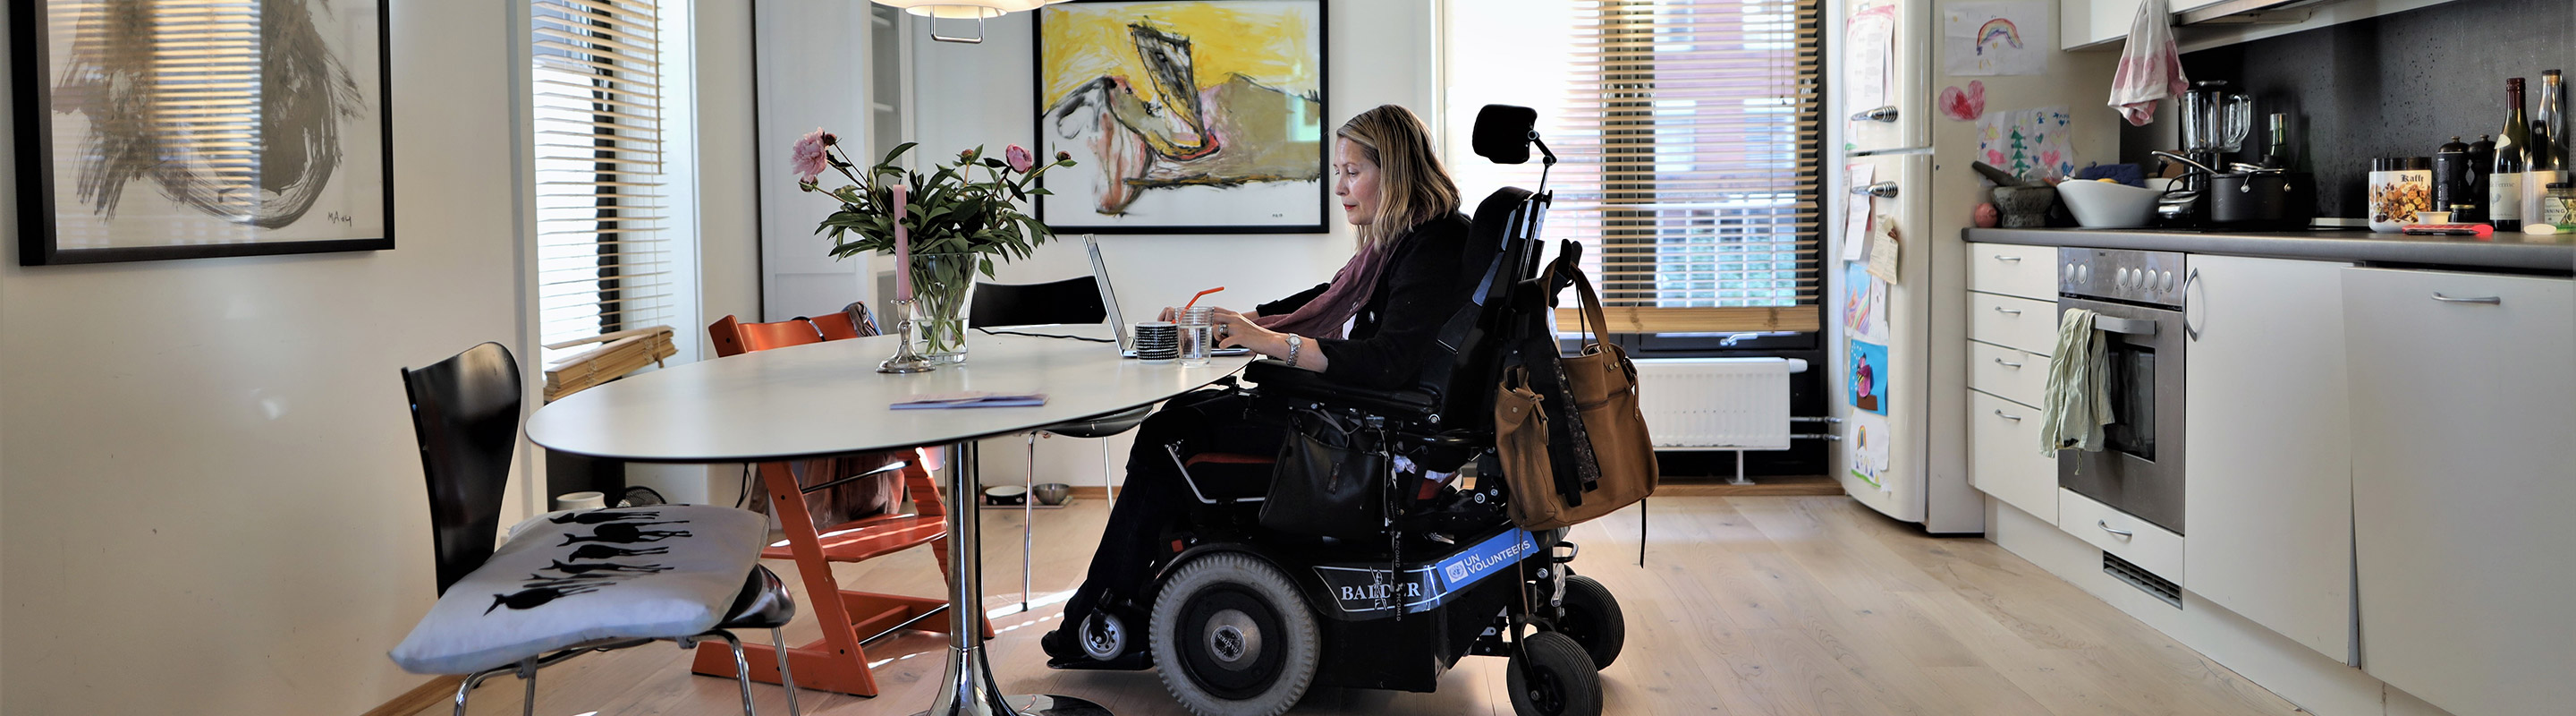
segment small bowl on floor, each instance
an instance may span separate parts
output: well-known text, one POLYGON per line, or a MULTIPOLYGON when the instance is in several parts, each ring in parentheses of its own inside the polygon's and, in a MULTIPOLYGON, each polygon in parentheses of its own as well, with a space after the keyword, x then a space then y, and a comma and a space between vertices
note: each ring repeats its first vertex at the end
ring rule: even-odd
POLYGON ((985 503, 991 505, 1002 505, 1013 506, 1022 505, 1027 498, 1026 489, 1020 486, 992 486, 985 489, 985 503))
POLYGON ((1059 506, 1068 502, 1071 496, 1071 486, 1064 483, 1043 483, 1035 486, 1032 495, 1040 505, 1059 506))

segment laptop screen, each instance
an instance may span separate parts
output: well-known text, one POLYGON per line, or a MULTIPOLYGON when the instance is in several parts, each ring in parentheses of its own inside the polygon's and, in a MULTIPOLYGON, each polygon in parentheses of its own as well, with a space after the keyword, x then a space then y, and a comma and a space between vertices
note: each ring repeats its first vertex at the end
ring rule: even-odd
POLYGON ((1131 338, 1095 235, 1086 234, 1084 238, 1093 276, 1119 349, 1123 353, 1132 352, 1131 338))

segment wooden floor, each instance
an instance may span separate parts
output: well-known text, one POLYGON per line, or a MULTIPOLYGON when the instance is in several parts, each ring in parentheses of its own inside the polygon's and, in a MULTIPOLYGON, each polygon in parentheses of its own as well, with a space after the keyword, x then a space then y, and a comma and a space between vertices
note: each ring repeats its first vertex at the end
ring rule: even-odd
MULTIPOLYGON (((1600 580, 1622 601, 1629 626, 1626 653, 1603 674, 1609 714, 2087 714, 2290 714, 2293 705, 1981 538, 1931 538, 1842 497, 1663 497, 1654 498, 1647 566, 1637 567, 1635 510, 1577 527, 1572 538, 1584 547, 1575 569, 1600 580)), ((734 682, 688 675, 682 651, 658 645, 577 659, 541 674, 537 714, 738 714, 734 682)), ((989 644, 1000 685, 1013 693, 1048 692, 1091 698, 1122 716, 1184 715, 1153 673, 1059 672, 1044 670, 1036 636, 1059 623, 1056 604, 994 619, 999 636, 989 644)), ((1449 673, 1432 695, 1316 688, 1292 714, 1510 714, 1499 659, 1470 656, 1449 673)), ((941 674, 944 635, 907 633, 870 650, 886 693, 874 700, 802 691, 804 714, 904 716, 924 709, 941 674)), ((1101 500, 1083 499, 1066 509, 1037 512, 1036 589, 1042 599, 1076 584, 1105 515, 1101 500)), ((1016 608, 1021 526, 1018 512, 985 511, 988 606, 1016 608)), ((931 556, 917 550, 861 565, 840 565, 844 586, 927 595, 936 593, 931 556)), ((472 714, 519 714, 519 682, 502 677, 476 692, 472 714)), ((763 684, 755 694, 762 714, 784 714, 782 690, 763 684)), ((788 635, 798 643, 815 637, 810 615, 788 635)), ((789 562, 769 563, 801 589, 789 562)), ((420 714, 447 714, 444 704, 420 714)))

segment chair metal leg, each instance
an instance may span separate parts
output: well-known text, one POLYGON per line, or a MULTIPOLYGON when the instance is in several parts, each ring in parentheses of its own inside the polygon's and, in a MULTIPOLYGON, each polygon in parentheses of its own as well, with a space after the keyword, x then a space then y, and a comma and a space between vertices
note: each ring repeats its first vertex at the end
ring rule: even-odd
POLYGON ((538 657, 530 657, 519 664, 519 675, 523 683, 523 716, 534 716, 534 700, 536 693, 536 684, 537 672, 540 665, 538 657))
POLYGON ((788 647, 783 638, 783 628, 773 626, 772 631, 776 657, 779 663, 779 672, 790 712, 788 716, 800 716, 797 689, 789 664, 788 647))
MULTIPOLYGON (((746 656, 739 639, 728 631, 719 629, 711 631, 701 636, 713 636, 725 641, 731 650, 736 666, 735 672, 739 686, 744 716, 756 716, 752 693, 752 682, 746 656)), ((786 672, 782 665, 782 675, 786 672)))
POLYGON ((468 698, 471 692, 489 677, 516 671, 520 667, 513 665, 486 670, 469 675, 461 682, 454 697, 454 716, 465 716, 468 698))
POLYGON ((1098 441, 1101 449, 1104 481, 1104 486, 1107 501, 1114 505, 1116 498, 1116 486, 1113 481, 1111 472, 1112 466, 1108 439, 1103 438, 1098 441))
POLYGON ((1020 612, 1029 612, 1029 600, 1032 583, 1033 520, 1034 492, 1034 445, 1040 435, 1034 431, 1028 434, 1026 471, 1024 475, 1023 508, 1024 535, 1023 554, 1023 590, 1020 602, 1020 612))

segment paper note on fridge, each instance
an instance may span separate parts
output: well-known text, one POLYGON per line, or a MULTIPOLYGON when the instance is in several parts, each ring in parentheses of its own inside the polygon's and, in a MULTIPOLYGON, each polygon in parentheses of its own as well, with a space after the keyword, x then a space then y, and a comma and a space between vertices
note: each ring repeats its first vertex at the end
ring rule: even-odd
POLYGON ((890 409, 930 409, 1043 406, 1046 401, 1045 393, 1007 393, 980 391, 967 391, 952 393, 916 395, 890 405, 890 409))

